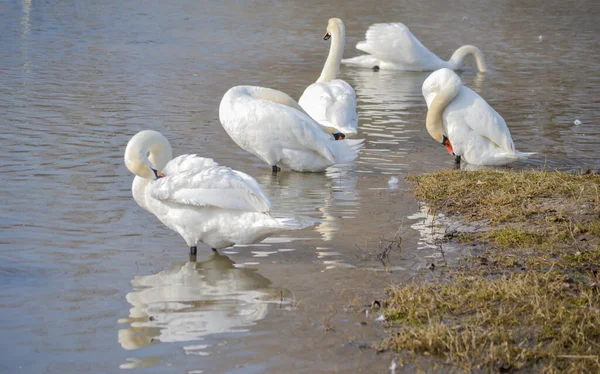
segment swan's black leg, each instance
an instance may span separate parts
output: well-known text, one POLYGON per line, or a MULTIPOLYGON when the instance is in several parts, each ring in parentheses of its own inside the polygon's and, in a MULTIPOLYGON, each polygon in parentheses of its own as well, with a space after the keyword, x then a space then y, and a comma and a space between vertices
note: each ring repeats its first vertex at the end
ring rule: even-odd
POLYGON ((213 248, 212 247, 212 251, 218 253, 217 249, 213 248))
POLYGON ((346 135, 340 132, 338 133, 332 133, 332 136, 333 134, 335 140, 341 140, 345 139, 346 135))
POLYGON ((461 160, 461 156, 455 156, 455 163, 458 165, 460 165, 461 160))
POLYGON ((197 254, 197 247, 195 246, 191 247, 190 248, 190 256, 196 256, 197 254))
POLYGON ((278 172, 282 170, 278 167, 279 166, 274 165, 272 167, 272 171, 273 173, 277 173, 278 172))
POLYGON ((374 65, 372 69, 374 72, 378 72, 380 69, 380 67, 376 65, 375 66, 374 65))

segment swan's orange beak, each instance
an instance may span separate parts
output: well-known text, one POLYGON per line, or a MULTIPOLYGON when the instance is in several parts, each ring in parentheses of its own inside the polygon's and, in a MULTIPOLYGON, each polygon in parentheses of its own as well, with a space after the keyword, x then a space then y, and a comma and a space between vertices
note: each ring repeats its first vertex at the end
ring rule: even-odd
POLYGON ((326 32, 323 38, 323 40, 327 40, 332 36, 327 32, 326 32))
POLYGON ((153 168, 150 169, 154 172, 156 179, 159 179, 165 177, 166 175, 160 172, 153 168))
POLYGON ((449 153, 449 154, 454 155, 453 147, 452 146, 448 138, 444 137, 443 143, 442 143, 445 147, 449 153))

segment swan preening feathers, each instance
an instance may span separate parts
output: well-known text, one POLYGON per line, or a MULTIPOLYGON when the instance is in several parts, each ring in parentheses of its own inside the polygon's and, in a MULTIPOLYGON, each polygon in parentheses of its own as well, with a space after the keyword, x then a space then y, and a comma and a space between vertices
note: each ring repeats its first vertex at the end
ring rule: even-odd
POLYGON ((442 60, 423 45, 403 23, 378 23, 370 26, 366 33, 366 40, 358 43, 356 48, 369 54, 342 60, 345 64, 371 68, 411 71, 431 71, 442 68, 447 68, 455 70, 461 69, 465 56, 472 55, 474 56, 479 72, 485 72, 487 68, 483 54, 479 48, 467 44, 457 49, 448 61, 442 60))
POLYGON ((345 39, 345 27, 343 21, 338 18, 331 18, 328 23, 324 40, 331 38, 330 50, 322 71, 317 81, 307 87, 297 103, 314 119, 325 128, 327 132, 336 134, 340 132, 343 137, 357 134, 358 118, 356 107, 356 95, 354 89, 346 82, 340 79, 336 79, 343 54, 345 39))
POLYGON ((535 153, 523 153, 516 150, 508 128, 503 118, 482 98, 476 93, 467 87, 463 86, 460 77, 453 71, 445 67, 432 73, 423 83, 422 92, 427 103, 428 109, 426 120, 426 129, 433 138, 444 145, 450 153, 463 159, 469 164, 482 165, 503 165, 526 158, 535 153))
MULTIPOLYGON (((423 83, 422 92, 427 104, 426 128, 429 134, 459 160, 478 165, 502 165, 525 158, 532 154, 517 152, 504 119, 476 93, 463 85, 454 69, 460 69, 466 56, 474 55, 479 71, 486 71, 485 60, 480 50, 473 46, 463 46, 456 51, 449 61, 443 61, 426 48, 402 23, 374 24, 367 31, 366 40, 357 44, 357 48, 369 54, 342 60, 345 38, 345 25, 339 18, 331 18, 328 23, 325 41, 331 37, 330 50, 320 76, 315 83, 308 86, 298 102, 283 92, 268 88, 242 85, 229 89, 220 101, 219 118, 224 129, 237 145, 266 162, 276 173, 281 165, 296 171, 321 172, 333 165, 351 163, 357 158, 364 139, 344 139, 346 135, 356 135, 358 123, 355 92, 349 84, 337 78, 340 63, 385 69, 418 71, 435 70, 423 83)), ((182 236, 194 255, 198 243, 205 243, 215 250, 236 244, 250 244, 286 230, 299 229, 304 227, 293 219, 281 219, 270 216, 271 203, 256 180, 246 174, 219 165, 211 159, 186 154, 172 159, 172 149, 167 139, 157 131, 145 130, 132 137, 125 150, 125 165, 135 176, 132 187, 133 197, 140 206, 153 214, 165 225, 182 236)))
POLYGON ((274 89, 252 86, 237 86, 228 90, 221 100, 219 111, 219 118, 224 128, 231 138, 243 149, 253 154, 272 166, 274 171, 278 171, 278 165, 285 166, 297 171, 319 172, 335 164, 346 164, 355 160, 362 145, 363 139, 335 140, 288 95, 274 89))
POLYGON ((256 180, 244 173, 219 165, 211 159, 199 157, 195 155, 182 155, 172 159, 171 147, 167 139, 157 131, 146 130, 138 133, 127 143, 124 159, 127 167, 135 176, 132 187, 133 197, 140 206, 154 215, 165 225, 182 236, 191 250, 191 254, 195 254, 197 244, 203 242, 215 250, 237 244, 252 244, 276 233, 303 227, 292 219, 282 219, 274 218, 269 215, 271 203, 256 180))

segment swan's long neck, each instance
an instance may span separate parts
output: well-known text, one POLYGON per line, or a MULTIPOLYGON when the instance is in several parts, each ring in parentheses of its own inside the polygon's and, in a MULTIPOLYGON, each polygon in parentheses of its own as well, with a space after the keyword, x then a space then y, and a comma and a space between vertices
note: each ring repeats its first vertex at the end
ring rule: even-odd
POLYGON ((331 44, 328 56, 320 76, 316 82, 329 82, 337 77, 341 60, 342 60, 345 41, 345 27, 343 23, 339 22, 331 31, 331 44))
POLYGON ((457 49, 453 54, 448 62, 450 64, 450 68, 454 70, 460 69, 462 67, 465 57, 469 55, 473 55, 476 61, 477 67, 480 72, 487 72, 487 67, 484 56, 481 50, 477 47, 470 45, 466 45, 457 49))
POLYGON ((426 118, 426 128, 428 132, 432 137, 432 138, 441 143, 445 134, 445 131, 443 125, 443 113, 445 109, 458 94, 462 85, 459 78, 457 76, 456 78, 446 82, 440 89, 429 106, 426 118))
MULTIPOLYGON (((304 109, 292 98, 288 95, 280 91, 264 87, 242 86, 242 88, 245 88, 246 94, 255 98, 269 101, 284 105, 298 110, 305 113, 304 109)), ((244 94, 244 92, 240 92, 240 94, 244 94)))

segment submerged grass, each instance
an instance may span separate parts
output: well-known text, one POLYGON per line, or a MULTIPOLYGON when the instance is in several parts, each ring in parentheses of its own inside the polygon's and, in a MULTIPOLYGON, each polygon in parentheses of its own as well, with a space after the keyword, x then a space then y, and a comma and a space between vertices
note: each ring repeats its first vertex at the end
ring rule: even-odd
POLYGON ((476 369, 508 371, 517 370, 551 372, 600 372, 600 175, 579 175, 555 172, 444 171, 410 178, 415 183, 415 193, 433 209, 451 215, 459 215, 462 220, 487 223, 485 231, 457 233, 450 238, 471 245, 473 252, 459 263, 449 267, 444 278, 388 289, 389 297, 384 304, 386 316, 392 327, 391 336, 382 343, 381 348, 437 356, 468 371, 476 369))

